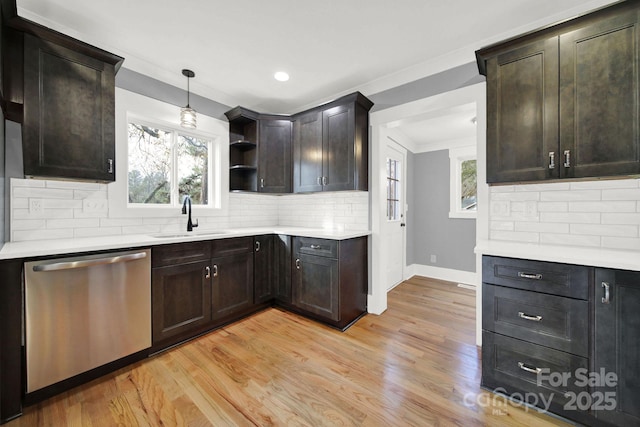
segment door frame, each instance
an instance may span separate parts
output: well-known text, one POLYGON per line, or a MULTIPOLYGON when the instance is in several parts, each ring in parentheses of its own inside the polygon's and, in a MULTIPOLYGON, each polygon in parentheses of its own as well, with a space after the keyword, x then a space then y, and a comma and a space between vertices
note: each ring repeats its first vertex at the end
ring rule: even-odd
MULTIPOLYGON (((489 232, 488 187, 486 179, 486 82, 476 84, 371 113, 370 117, 371 133, 370 168, 371 172, 370 187, 371 237, 369 241, 369 276, 368 313, 381 314, 387 309, 387 291, 384 278, 387 268, 382 237, 382 224, 386 217, 386 193, 385 189, 386 171, 386 158, 384 152, 387 138, 393 133, 393 129, 406 120, 417 120, 438 110, 472 102, 476 102, 477 124, 476 130, 478 171, 477 179, 478 185, 478 210, 476 222, 476 241, 487 241, 489 232)), ((481 344, 482 303, 481 280, 482 254, 476 251, 476 343, 481 344)), ((407 146, 408 151, 417 151, 417 147, 407 146)))

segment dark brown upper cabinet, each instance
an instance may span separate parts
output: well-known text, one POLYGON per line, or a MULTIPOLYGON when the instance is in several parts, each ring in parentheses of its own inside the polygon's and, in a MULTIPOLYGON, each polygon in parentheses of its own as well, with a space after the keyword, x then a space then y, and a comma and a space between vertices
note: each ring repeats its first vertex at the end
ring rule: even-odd
MULTIPOLYGON (((15 18, 9 23, 14 41, 22 44, 23 62, 11 66, 11 98, 23 102, 21 114, 14 115, 22 122, 24 169, 25 176, 69 179, 108 182, 115 180, 115 75, 122 62, 122 58, 76 40, 21 18, 15 18)), ((11 46, 12 51, 21 49, 11 46)))
POLYGON ((371 101, 358 92, 294 116, 293 133, 293 189, 295 193, 305 192, 355 190, 367 191, 368 187, 368 113, 373 105, 371 101))
POLYGON ((568 178, 582 178, 640 174, 639 97, 640 35, 639 2, 623 2, 613 6, 476 52, 480 72, 487 76, 487 183, 499 183, 568 178))
POLYGON ((258 154, 258 187, 260 192, 271 193, 291 193, 291 154, 292 124, 290 119, 270 118, 263 117, 260 121, 259 131, 258 154))
POLYGON ((230 191, 246 191, 270 193, 287 193, 291 191, 291 120, 286 116, 276 116, 264 115, 242 107, 237 107, 225 113, 229 121, 230 149, 230 191))
POLYGON ((366 191, 368 187, 368 112, 374 104, 361 94, 357 92, 324 105, 290 116, 283 116, 262 114, 238 106, 224 114, 229 118, 230 150, 230 191, 255 191, 269 193, 277 193, 358 190, 366 191))

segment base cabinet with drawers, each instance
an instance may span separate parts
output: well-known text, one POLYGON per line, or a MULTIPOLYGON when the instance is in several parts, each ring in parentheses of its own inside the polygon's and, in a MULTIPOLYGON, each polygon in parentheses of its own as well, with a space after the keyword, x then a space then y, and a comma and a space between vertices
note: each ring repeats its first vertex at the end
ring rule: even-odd
POLYGON ((640 363, 640 272, 489 256, 483 256, 482 333, 482 386, 511 397, 523 398, 527 403, 586 425, 607 426, 640 426, 640 363))

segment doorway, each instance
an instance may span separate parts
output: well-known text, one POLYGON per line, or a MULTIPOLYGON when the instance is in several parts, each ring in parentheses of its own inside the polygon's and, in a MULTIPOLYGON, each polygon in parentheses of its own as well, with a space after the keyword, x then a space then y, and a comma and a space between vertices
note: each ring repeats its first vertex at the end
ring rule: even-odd
POLYGON ((390 290, 404 280, 406 260, 406 224, 405 220, 406 208, 406 166, 407 150, 388 137, 386 149, 386 217, 384 225, 383 239, 386 243, 385 247, 387 263, 386 280, 386 289, 390 290))

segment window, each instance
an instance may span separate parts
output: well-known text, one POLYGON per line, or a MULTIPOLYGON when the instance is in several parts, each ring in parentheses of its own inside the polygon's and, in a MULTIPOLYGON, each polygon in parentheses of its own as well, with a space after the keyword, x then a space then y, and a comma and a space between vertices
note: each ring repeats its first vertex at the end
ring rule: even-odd
POLYGON ((166 126, 159 126, 139 121, 128 121, 128 203, 138 205, 175 206, 180 204, 185 195, 189 195, 194 204, 208 205, 211 198, 210 172, 211 168, 210 153, 212 149, 212 141, 208 139, 166 126))
POLYGON ((400 205, 401 185, 400 181, 401 173, 401 163, 397 160, 387 158, 386 166, 387 174, 387 221, 395 221, 400 220, 401 212, 400 205))
POLYGON ((477 166, 475 146, 452 149, 449 150, 450 164, 450 210, 449 217, 454 218, 475 218, 477 210, 477 166))

